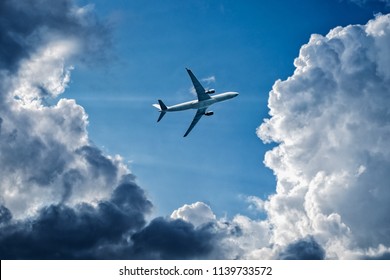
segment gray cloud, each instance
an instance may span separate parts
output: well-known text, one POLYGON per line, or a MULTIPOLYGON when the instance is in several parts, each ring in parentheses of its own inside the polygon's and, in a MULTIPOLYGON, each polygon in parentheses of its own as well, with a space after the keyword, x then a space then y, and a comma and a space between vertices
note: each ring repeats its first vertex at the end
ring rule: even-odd
POLYGON ((213 249, 213 241, 215 234, 206 227, 195 228, 192 224, 179 219, 173 220, 169 220, 162 218, 156 218, 145 228, 132 236, 132 240, 134 243, 132 248, 133 256, 142 259, 203 259, 208 258, 213 249))
POLYGON ((10 209, 8 209, 2 205, 0 205, 0 225, 8 222, 12 219, 12 215, 10 211, 8 210, 10 209))
POLYGON ((201 202, 197 202, 190 205, 185 205, 173 212, 170 218, 180 221, 185 221, 193 225, 195 232, 202 233, 198 236, 206 237, 206 241, 202 241, 209 245, 207 255, 203 256, 198 254, 194 255, 195 259, 201 257, 207 259, 249 259, 272 258, 272 247, 269 234, 270 224, 265 220, 253 220, 242 215, 237 215, 231 219, 217 219, 209 206, 201 202))
POLYGON ((94 147, 88 145, 80 148, 76 152, 84 157, 91 167, 90 172, 95 176, 99 176, 99 174, 104 174, 104 176, 109 182, 115 179, 118 169, 112 161, 108 158, 104 156, 100 150, 94 147))
POLYGON ((119 156, 108 156, 90 143, 87 131, 88 118, 85 110, 73 100, 62 99, 50 107, 43 100, 48 97, 55 97, 63 93, 69 81, 73 62, 83 63, 102 58, 105 54, 100 52, 110 43, 109 28, 96 17, 92 6, 78 7, 72 0, 50 1, 18 1, 8 0, 0 2, 0 161, 2 168, 0 172, 0 258, 8 259, 119 258, 129 258, 125 253, 129 245, 130 236, 145 226, 146 216, 150 213, 152 205, 119 156))
MULTIPOLYGON (((152 204, 147 200, 143 191, 134 182, 131 177, 125 177, 123 181, 113 192, 109 200, 99 201, 96 206, 85 203, 78 204, 74 207, 70 207, 63 204, 51 205, 41 208, 37 216, 32 219, 16 222, 3 226, 0 235, 0 254, 2 259, 101 259, 110 258, 104 252, 128 247, 128 236, 142 228, 145 224, 144 214, 149 212, 152 204)), ((1 217, 10 216, 4 207, 0 211, 1 217)))
POLYGON ((290 244, 279 254, 279 259, 288 260, 323 260, 325 257, 325 250, 315 241, 313 237, 308 237, 290 244))
POLYGON ((0 97, 0 161, 2 165, 0 184, 2 203, 10 210, 15 218, 31 215, 48 202, 77 204, 107 197, 120 178, 129 171, 119 158, 105 156, 97 148, 90 144, 86 128, 88 121, 84 109, 73 100, 62 99, 53 106, 45 106, 44 98, 57 96, 63 92, 68 84, 73 63, 102 57, 101 52, 110 41, 109 28, 96 18, 91 6, 77 7, 72 0, 50 1, 18 1, 8 0, 1 2, 0 39, 0 80, 2 93, 0 97))
POLYGON ((385 253, 381 255, 377 255, 373 257, 369 257, 365 256, 364 259, 367 260, 390 260, 390 253, 388 252, 386 253, 385 253))
MULTIPOLYGON (((100 22, 91 10, 92 6, 81 7, 77 7, 72 0, 62 0, 56 1, 55 5, 48 0, 28 1, 23 1, 5 0, 0 3, 0 16, 2 20, 0 22, 0 43, 1 47, 0 58, 0 67, 9 70, 14 70, 19 64, 22 59, 27 59, 31 56, 32 52, 36 51, 44 44, 50 41, 60 39, 65 36, 71 38, 84 38, 80 43, 84 53, 96 53, 102 50, 110 40, 110 34, 107 26, 100 22)), ((87 59, 91 56, 85 56, 87 59)))

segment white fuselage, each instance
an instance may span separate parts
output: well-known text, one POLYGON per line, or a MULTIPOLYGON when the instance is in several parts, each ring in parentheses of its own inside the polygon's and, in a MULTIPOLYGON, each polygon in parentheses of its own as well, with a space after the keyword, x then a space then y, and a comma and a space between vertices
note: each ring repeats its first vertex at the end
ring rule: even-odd
POLYGON ((236 92, 227 92, 225 93, 217 94, 209 97, 211 97, 212 98, 202 101, 194 100, 186 102, 171 106, 167 106, 167 109, 164 111, 180 111, 190 109, 199 109, 206 108, 215 103, 227 100, 235 97, 239 94, 236 92))

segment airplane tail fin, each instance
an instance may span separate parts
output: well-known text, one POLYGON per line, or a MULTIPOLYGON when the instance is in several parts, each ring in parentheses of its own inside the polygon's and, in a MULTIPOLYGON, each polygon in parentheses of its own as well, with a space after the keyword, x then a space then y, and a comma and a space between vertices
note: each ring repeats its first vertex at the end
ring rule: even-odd
POLYGON ((167 110, 167 106, 164 104, 162 100, 158 100, 161 110, 163 111, 167 110))
POLYGON ((160 115, 157 121, 158 122, 163 118, 166 113, 167 108, 168 109, 166 105, 164 104, 162 100, 158 100, 158 103, 160 104, 153 104, 154 107, 158 109, 159 109, 160 113, 160 115))

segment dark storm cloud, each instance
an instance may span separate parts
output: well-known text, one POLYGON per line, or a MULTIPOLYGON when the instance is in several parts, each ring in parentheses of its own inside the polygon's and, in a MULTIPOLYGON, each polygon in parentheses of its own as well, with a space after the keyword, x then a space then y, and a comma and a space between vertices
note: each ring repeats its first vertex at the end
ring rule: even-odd
POLYGON ((308 237, 297 241, 287 246, 284 251, 279 254, 279 258, 285 260, 323 260, 325 257, 325 250, 317 243, 313 237, 308 237))
POLYGON ((8 222, 12 219, 12 215, 10 211, 8 210, 10 209, 8 209, 2 205, 0 205, 0 225, 4 223, 8 222))
POLYGON ((212 223, 196 228, 191 224, 180 219, 175 220, 162 218, 156 218, 147 225, 144 216, 150 212, 152 205, 145 195, 143 190, 135 183, 132 174, 123 178, 122 182, 113 192, 109 200, 101 201, 95 206, 86 203, 82 203, 74 207, 70 207, 63 204, 51 205, 42 208, 36 216, 24 221, 11 221, 11 213, 4 206, 0 210, 0 224, 3 223, 0 233, 0 259, 7 259, 207 259, 217 247, 214 245, 218 234, 215 227, 212 223))
POLYGON ((134 257, 144 259, 197 259, 206 258, 213 248, 213 241, 214 235, 207 227, 197 228, 195 229, 193 225, 180 219, 174 220, 167 220, 163 218, 156 218, 146 227, 132 236, 132 241, 134 242, 132 250, 134 257))
POLYGON ((104 46, 110 41, 110 38, 107 26, 99 22, 93 13, 89 13, 87 8, 81 9, 75 6, 73 0, 61 0, 53 1, 47 0, 25 1, 6 0, 0 2, 0 67, 11 71, 17 67, 20 60, 27 57, 45 42, 57 36, 85 37, 82 48, 88 53, 104 50, 104 46))
MULTIPOLYGON (((126 241, 128 236, 137 231, 145 225, 144 215, 151 210, 151 203, 147 199, 143 191, 133 180, 132 176, 127 176, 113 192, 112 196, 107 201, 101 201, 95 206, 85 203, 80 204, 73 208, 62 204, 56 205, 50 205, 41 209, 36 217, 3 226, 0 232, 0 259, 7 259, 97 259, 110 257, 103 254, 105 250, 113 252, 116 246, 121 247, 129 246, 126 241)), ((3 206, 0 210, 0 217, 2 221, 10 221, 9 212, 3 206)), ((110 256, 118 258, 118 255, 110 256)))

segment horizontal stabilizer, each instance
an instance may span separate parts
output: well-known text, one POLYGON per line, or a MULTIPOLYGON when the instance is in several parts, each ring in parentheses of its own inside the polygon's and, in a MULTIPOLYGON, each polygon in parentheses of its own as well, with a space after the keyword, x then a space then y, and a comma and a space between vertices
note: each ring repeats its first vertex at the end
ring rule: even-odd
POLYGON ((153 104, 151 105, 159 110, 161 110, 161 108, 159 104, 153 104))
POLYGON ((161 120, 166 113, 165 111, 161 111, 160 115, 157 121, 158 122, 161 120))

